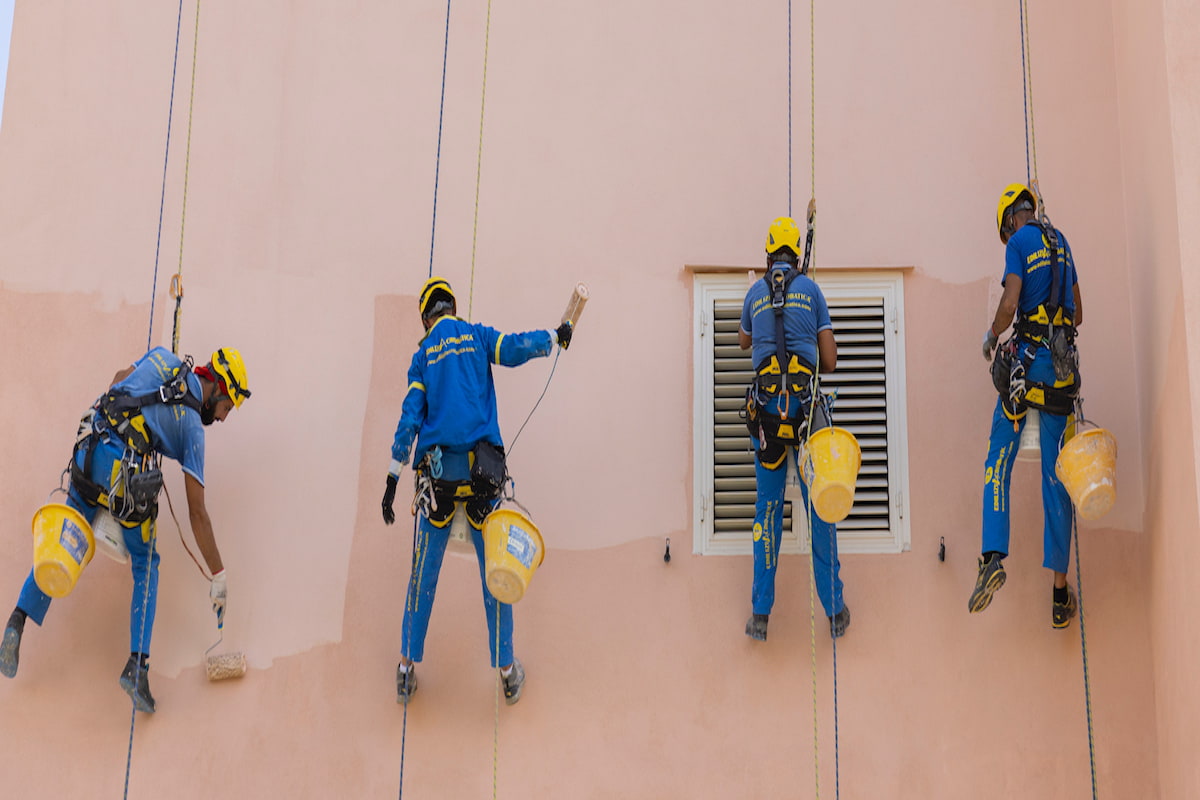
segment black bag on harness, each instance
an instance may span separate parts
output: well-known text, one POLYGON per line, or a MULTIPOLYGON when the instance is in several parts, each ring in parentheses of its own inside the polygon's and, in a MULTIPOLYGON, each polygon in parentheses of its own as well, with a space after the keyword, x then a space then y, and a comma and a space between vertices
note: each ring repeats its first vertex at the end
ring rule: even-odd
POLYGON ((472 493, 479 497, 495 498, 499 495, 507 479, 505 455, 503 448, 481 440, 473 450, 473 463, 471 469, 472 493))

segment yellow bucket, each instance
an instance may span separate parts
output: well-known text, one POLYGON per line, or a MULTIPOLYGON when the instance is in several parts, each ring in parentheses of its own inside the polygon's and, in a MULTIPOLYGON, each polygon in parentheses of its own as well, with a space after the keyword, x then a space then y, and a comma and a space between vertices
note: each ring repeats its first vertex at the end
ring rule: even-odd
POLYGON ((814 509, 821 519, 830 523, 839 522, 847 517, 853 505, 856 480, 861 463, 861 450, 854 436, 846 428, 828 427, 815 432, 808 438, 801 468, 802 475, 809 488, 810 499, 814 509))
POLYGON ((485 556, 485 571, 487 588, 496 599, 505 604, 514 604, 522 598, 534 573, 544 558, 544 542, 536 526, 523 514, 507 508, 500 508, 491 512, 484 521, 483 532, 485 556))
POLYGON ((1064 445, 1059 454, 1055 466, 1056 477, 1063 483, 1075 506, 1080 517, 1089 520, 1099 519, 1110 510, 1116 499, 1116 469, 1117 443, 1112 434, 1103 428, 1093 428, 1077 433, 1064 445))
POLYGON ((53 503, 42 506, 35 514, 32 521, 34 544, 34 561, 33 574, 38 587, 46 594, 53 598, 66 597, 72 591, 81 572, 94 556, 95 548, 93 533, 89 524, 79 512, 67 505, 53 503))

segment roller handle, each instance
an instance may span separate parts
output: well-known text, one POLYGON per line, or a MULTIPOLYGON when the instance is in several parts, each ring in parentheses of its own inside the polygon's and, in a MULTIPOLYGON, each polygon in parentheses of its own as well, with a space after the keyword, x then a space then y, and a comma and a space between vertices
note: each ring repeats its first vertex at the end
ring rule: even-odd
POLYGON ((579 282, 575 287, 565 310, 560 321, 560 323, 571 322, 572 328, 577 327, 578 321, 589 298, 589 292, 585 284, 579 282))

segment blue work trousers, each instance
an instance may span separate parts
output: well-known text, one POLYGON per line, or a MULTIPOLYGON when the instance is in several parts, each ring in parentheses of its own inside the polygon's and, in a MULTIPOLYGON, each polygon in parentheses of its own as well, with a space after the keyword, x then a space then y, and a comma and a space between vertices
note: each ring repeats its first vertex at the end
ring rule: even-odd
MULTIPOLYGON (((402 654, 411 661, 418 662, 423 660, 424 645, 441 567, 450 535, 452 516, 441 528, 435 525, 422 512, 419 517, 413 567, 409 580, 402 632, 402 654)), ((485 558, 482 531, 469 526, 478 563, 488 630, 488 640, 492 666, 507 666, 513 662, 513 618, 511 605, 498 602, 487 588, 485 577, 485 558), (497 643, 496 623, 499 622, 499 639, 497 643)), ((460 506, 455 513, 467 513, 460 506)))
MULTIPOLYGON (((770 614, 775 598, 775 579, 778 565, 788 461, 796 459, 796 447, 789 447, 784 460, 774 469, 766 467, 756 459, 757 501, 753 538, 754 573, 752 588, 752 608, 754 614, 770 614)), ((836 537, 836 525, 824 521, 813 510, 810 516, 811 530, 811 554, 817 592, 827 617, 838 613, 843 607, 843 584, 841 579, 836 537)), ((802 480, 800 484, 805 507, 793 505, 792 516, 806 514, 809 507, 808 488, 802 480)))
MULTIPOLYGON (((1010 494, 1011 476, 1021 433, 1027 421, 1027 414, 1015 422, 1005 413, 1001 399, 997 398, 994 410, 985 469, 982 515, 982 553, 993 551, 1008 555, 1010 539, 1010 494)), ((1055 474, 1055 463, 1060 450, 1060 442, 1069 417, 1041 411, 1039 418, 1042 484, 1044 567, 1065 574, 1069 566, 1073 516, 1073 507, 1068 493, 1055 474)), ((1029 369, 1029 378, 1040 382, 1053 383, 1054 375, 1048 352, 1042 349, 1029 369)))
MULTIPOLYGON (((128 528, 122 527, 123 538, 130 555, 130 564, 133 577, 133 588, 130 609, 130 651, 148 655, 154 623, 157 597, 159 556, 154 546, 153 523, 145 528, 151 532, 147 540, 143 540, 143 527, 128 528)), ((31 569, 19 596, 17 607, 38 625, 42 624, 52 599, 38 588, 31 569)), ((96 443, 90 478, 103 486, 109 486, 114 462, 122 458, 123 446, 107 442, 96 443)), ((72 486, 68 493, 67 504, 83 515, 90 525, 94 522, 100 507, 87 504, 72 486)), ((83 467, 83 452, 78 453, 78 463, 83 467)))

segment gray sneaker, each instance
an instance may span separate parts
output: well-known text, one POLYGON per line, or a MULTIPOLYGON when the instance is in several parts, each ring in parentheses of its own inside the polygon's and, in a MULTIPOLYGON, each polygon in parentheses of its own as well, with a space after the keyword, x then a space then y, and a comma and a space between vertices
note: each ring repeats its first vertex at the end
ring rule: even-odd
POLYGON ((843 608, 836 614, 828 618, 830 622, 831 637, 835 639, 843 636, 850 625, 851 615, 847 604, 843 603, 843 608))
POLYGON ((1062 603, 1052 600, 1052 627, 1058 629, 1067 628, 1070 624, 1070 620, 1077 615, 1078 604, 1076 594, 1069 584, 1067 586, 1067 600, 1062 603))
POLYGON ((992 600, 993 594, 1003 586, 1006 580, 1006 575, 1002 562, 1002 556, 993 553, 987 561, 981 556, 979 560, 979 570, 975 587, 969 599, 968 608, 970 613, 977 613, 986 609, 992 600))
POLYGON ((525 673, 522 665, 519 659, 514 658, 511 672, 507 675, 501 675, 506 705, 514 705, 519 701, 525 681, 525 673))
POLYGON ((17 672, 19 661, 19 650, 22 632, 10 622, 9 626, 5 628, 2 641, 0 641, 0 674, 8 678, 14 678, 17 672))
POLYGON ((769 619, 769 615, 765 614, 753 614, 746 623, 745 634, 752 639, 759 641, 767 641, 767 628, 769 619))
POLYGON ((397 702, 406 706, 417 689, 417 680, 415 672, 415 664, 410 664, 408 670, 404 671, 398 663, 397 672, 397 702))
POLYGON ((146 713, 155 713, 156 703, 150 692, 148 681, 148 667, 139 666, 137 657, 131 655, 122 672, 119 681, 122 688, 131 698, 136 710, 146 713))

